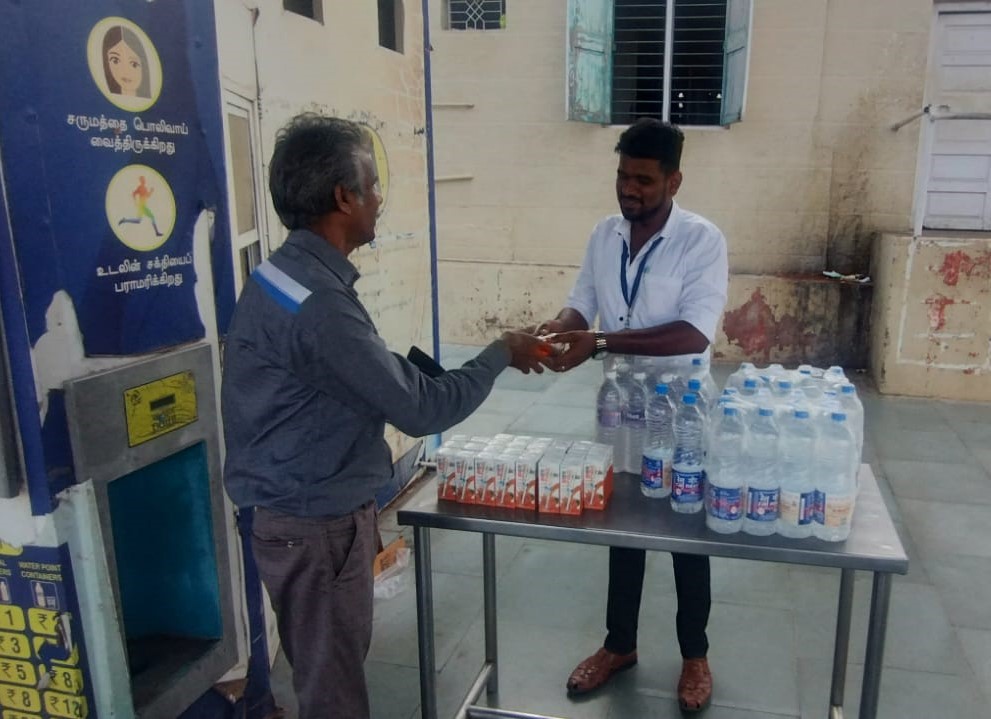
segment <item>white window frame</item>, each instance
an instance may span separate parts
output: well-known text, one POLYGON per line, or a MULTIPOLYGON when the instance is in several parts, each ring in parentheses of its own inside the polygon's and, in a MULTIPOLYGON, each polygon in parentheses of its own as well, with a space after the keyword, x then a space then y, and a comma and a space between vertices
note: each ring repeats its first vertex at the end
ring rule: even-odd
POLYGON ((240 251, 257 241, 259 245, 261 262, 265 260, 270 253, 263 171, 261 160, 262 153, 256 100, 255 101, 229 89, 224 89, 223 119, 225 134, 225 161, 227 165, 228 213, 231 237, 231 248, 234 273, 235 292, 238 296, 243 286, 240 251), (237 230, 237 207, 233 173, 232 152, 228 122, 228 114, 237 114, 247 119, 249 131, 249 143, 251 150, 251 159, 255 221, 255 230, 240 234, 237 230))

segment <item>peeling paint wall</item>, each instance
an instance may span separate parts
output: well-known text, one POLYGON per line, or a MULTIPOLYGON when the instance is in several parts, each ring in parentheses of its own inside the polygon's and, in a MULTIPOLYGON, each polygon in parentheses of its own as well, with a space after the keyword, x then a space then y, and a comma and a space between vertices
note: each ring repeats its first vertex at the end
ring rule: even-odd
MULTIPOLYGON (((766 277, 768 286, 790 285, 793 290, 774 295, 776 318, 791 317, 798 335, 845 328, 830 322, 833 308, 802 298, 846 291, 819 286, 800 287, 823 269, 867 273, 871 243, 880 232, 910 230, 920 124, 913 123, 894 133, 889 127, 922 108, 932 8, 931 0, 758 0, 754 3, 749 80, 743 121, 726 129, 687 128, 680 204, 713 220, 727 234, 731 275, 729 311, 744 305, 755 287, 753 277, 766 277)), ((512 325, 532 314, 557 312, 570 288, 592 227, 600 217, 617 212, 613 186, 616 159, 612 149, 622 128, 565 121, 566 1, 548 0, 508 3, 506 29, 480 32, 442 30, 442 0, 430 1, 437 172, 439 279, 443 298, 474 297, 474 302, 440 303, 441 334, 445 341, 479 343, 494 334, 495 326, 512 325), (478 319, 507 310, 494 325, 478 319), (489 275, 503 278, 496 287, 489 275)), ((863 338, 841 335, 816 339, 824 352, 831 340, 838 358, 863 338)), ((724 337, 715 348, 727 358, 739 356, 741 347, 724 337)), ((769 354, 774 359, 801 354, 775 344, 769 354)), ((850 309, 865 318, 866 305, 850 309)))
POLYGON ((720 361, 738 362, 747 360, 762 364, 780 362, 788 365, 809 364, 824 367, 836 364, 849 368, 866 368, 868 361, 868 321, 873 288, 850 282, 836 282, 814 275, 803 277, 778 277, 737 275, 730 290, 713 358, 720 361))
MULTIPOLYGON (((378 222, 376 247, 364 247, 350 256, 362 275, 356 287, 381 334, 393 350, 404 354, 413 343, 428 351, 432 345, 431 280, 425 126, 426 122, 422 11, 419 1, 405 0, 402 54, 379 46, 377 3, 323 2, 323 23, 283 10, 281 2, 218 0, 217 7, 222 81, 226 90, 259 100, 262 169, 265 174, 276 132, 297 112, 316 111, 365 123, 381 137, 389 171, 384 210, 378 222)), ((264 180, 266 209, 273 250, 283 241, 286 233, 272 207, 264 180)), ((397 457, 412 447, 415 441, 390 429, 387 437, 397 457)))
POLYGON ((991 303, 991 238, 979 233, 960 233, 948 236, 883 235, 875 245, 873 271, 876 277, 876 304, 873 317, 871 363, 879 389, 888 393, 972 400, 991 400, 991 303))

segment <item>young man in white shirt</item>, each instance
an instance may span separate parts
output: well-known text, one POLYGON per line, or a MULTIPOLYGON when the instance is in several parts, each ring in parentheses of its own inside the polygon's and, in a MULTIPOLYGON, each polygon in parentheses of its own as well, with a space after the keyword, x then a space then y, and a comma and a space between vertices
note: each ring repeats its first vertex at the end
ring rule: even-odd
MULTIPOLYGON (((540 325, 537 333, 556 333, 555 341, 568 345, 568 350, 554 360, 553 367, 561 372, 607 352, 626 355, 669 356, 707 353, 726 301, 728 277, 726 238, 710 221, 679 208, 673 199, 681 186, 680 160, 684 137, 678 127, 653 119, 642 119, 623 132, 615 149, 620 156, 615 188, 622 215, 607 216, 593 230, 579 275, 565 306, 556 318, 540 325), (589 330, 598 315, 599 331, 589 330)), ((613 674, 636 663, 638 617, 644 577, 645 550, 610 547, 607 634, 603 647, 579 664, 567 681, 569 695, 585 694, 603 685, 613 674)), ((707 660, 706 627, 711 604, 709 557, 672 553, 678 600, 676 624, 683 665, 678 685, 679 704, 684 711, 701 711, 711 700, 712 679, 707 660)))

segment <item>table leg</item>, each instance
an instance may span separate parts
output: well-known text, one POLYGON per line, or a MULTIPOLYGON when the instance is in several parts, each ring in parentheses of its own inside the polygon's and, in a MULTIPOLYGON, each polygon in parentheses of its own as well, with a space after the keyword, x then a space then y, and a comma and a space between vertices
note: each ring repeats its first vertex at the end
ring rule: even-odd
POLYGON ((834 653, 830 702, 829 719, 842 719, 843 711, 845 684, 845 677, 847 666, 854 586, 854 570, 848 569, 842 569, 841 575, 835 635, 834 653))
POLYGON ((486 663, 491 665, 492 669, 487 682, 487 694, 494 695, 498 693, 497 603, 496 598, 496 586, 495 535, 490 533, 483 533, 483 582, 484 604, 485 654, 486 663))
POLYGON ((860 719, 875 719, 877 712, 885 639, 890 601, 892 576, 888 573, 874 572, 869 623, 859 715, 860 719))
POLYGON ((432 588, 432 577, 429 527, 414 526, 414 537, 415 586, 417 605, 417 622, 421 704, 421 719, 437 719, 435 675, 434 618, 432 588))

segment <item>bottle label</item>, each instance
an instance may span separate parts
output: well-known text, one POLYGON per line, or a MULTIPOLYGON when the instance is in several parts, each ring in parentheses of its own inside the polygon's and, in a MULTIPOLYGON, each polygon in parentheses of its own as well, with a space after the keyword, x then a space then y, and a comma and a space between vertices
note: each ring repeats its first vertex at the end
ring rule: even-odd
POLYGON ((627 423, 645 423, 645 412, 644 408, 631 408, 627 407, 622 413, 623 421, 627 423))
POLYGON ((742 515, 743 496, 742 488, 724 488, 707 485, 709 514, 715 518, 725 520, 732 521, 740 519, 742 515))
POLYGON ((825 496, 823 492, 816 490, 814 493, 814 503, 813 518, 816 523, 820 524, 824 524, 824 512, 825 496))
POLYGON ((746 517, 752 521, 765 522, 777 521, 778 513, 778 507, 779 491, 776 489, 771 490, 767 489, 757 489, 749 488, 747 494, 747 510, 746 517))
POLYGON ((671 468, 670 463, 666 463, 663 459, 644 456, 642 463, 642 484, 644 488, 649 490, 670 489, 671 485, 671 468))
POLYGON ((672 475, 672 501, 679 503, 694 503, 703 500, 703 473, 701 469, 693 471, 682 471, 675 468, 672 475))
POLYGON ((622 414, 619 409, 609 410, 603 409, 599 409, 597 415, 599 427, 619 428, 622 423, 622 414))
POLYGON ((844 495, 839 497, 829 496, 825 498, 824 509, 824 517, 823 526, 831 528, 844 528, 849 526, 851 521, 854 505, 854 498, 849 495, 844 495))
POLYGON ((810 524, 814 521, 816 506, 816 492, 799 493, 782 491, 779 498, 779 516, 782 521, 791 526, 805 526, 810 524))

